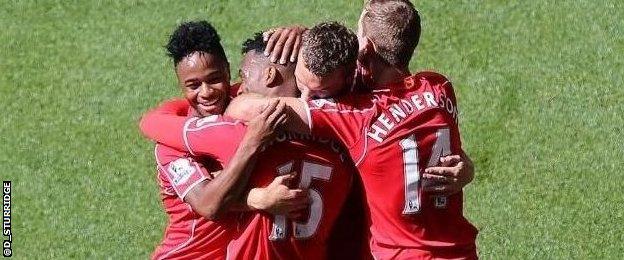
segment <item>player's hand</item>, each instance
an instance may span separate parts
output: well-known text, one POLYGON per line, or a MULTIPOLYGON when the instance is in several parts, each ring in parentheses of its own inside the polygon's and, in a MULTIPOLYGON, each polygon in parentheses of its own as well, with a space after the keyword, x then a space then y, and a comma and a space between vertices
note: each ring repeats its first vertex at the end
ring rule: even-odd
POLYGON ((286 61, 295 62, 300 49, 302 36, 307 29, 305 27, 297 25, 274 28, 263 33, 264 40, 267 44, 264 52, 265 56, 270 56, 270 61, 274 63, 286 64, 286 61))
POLYGON ((266 188, 255 188, 250 191, 247 201, 248 205, 255 209, 262 210, 275 215, 289 215, 293 212, 299 212, 309 206, 310 201, 306 190, 289 188, 290 183, 295 177, 295 173, 288 174, 276 177, 266 188))
POLYGON ((460 191, 474 179, 474 166, 471 160, 467 156, 463 157, 459 155, 451 155, 440 158, 440 166, 426 168, 422 178, 429 184, 424 187, 423 188, 425 192, 431 192, 447 196, 454 194, 460 191))
POLYGON ((247 132, 245 136, 246 140, 254 145, 260 146, 268 141, 272 140, 278 128, 284 124, 287 118, 286 105, 278 99, 269 100, 269 103, 260 114, 251 120, 248 124, 247 132))

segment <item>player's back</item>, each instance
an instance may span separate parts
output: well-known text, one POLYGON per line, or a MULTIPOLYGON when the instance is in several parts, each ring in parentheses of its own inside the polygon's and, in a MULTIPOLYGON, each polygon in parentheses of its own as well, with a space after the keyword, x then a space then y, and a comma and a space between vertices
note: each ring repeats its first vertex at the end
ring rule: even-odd
POLYGON ((462 215, 462 192, 446 198, 423 193, 421 177, 426 167, 437 165, 441 156, 460 153, 461 144, 457 120, 457 106, 452 86, 444 76, 433 72, 423 72, 406 78, 401 82, 387 85, 385 89, 375 89, 372 94, 346 95, 335 99, 315 100, 308 103, 310 126, 313 134, 341 140, 348 149, 359 170, 365 190, 371 222, 371 250, 377 259, 442 257, 438 252, 464 256, 463 249, 473 253, 477 230, 462 215), (395 255, 405 249, 426 252, 422 254, 411 252, 404 256, 395 255), (463 251, 455 254, 455 250, 463 251))
POLYGON ((326 255, 326 243, 335 221, 339 214, 345 200, 351 184, 352 175, 355 169, 351 161, 336 142, 304 135, 290 133, 286 133, 279 136, 274 143, 259 155, 257 164, 250 180, 250 187, 263 187, 267 185, 277 176, 297 172, 298 177, 294 181, 290 187, 308 188, 311 205, 302 218, 297 220, 289 219, 285 216, 274 216, 261 212, 246 213, 242 218, 241 228, 237 238, 231 242, 228 248, 228 259, 324 259, 326 255))
POLYGON ((473 250, 476 230, 463 216, 462 196, 461 192, 448 197, 423 192, 422 189, 425 184, 421 178, 425 168, 438 165, 440 157, 461 152, 461 143, 457 120, 458 113, 455 96, 451 85, 444 76, 431 72, 423 72, 408 78, 402 83, 376 92, 375 116, 371 117, 366 134, 366 154, 358 166, 367 190, 373 192, 368 197, 373 227, 371 231, 378 247, 408 247, 430 251, 473 250))

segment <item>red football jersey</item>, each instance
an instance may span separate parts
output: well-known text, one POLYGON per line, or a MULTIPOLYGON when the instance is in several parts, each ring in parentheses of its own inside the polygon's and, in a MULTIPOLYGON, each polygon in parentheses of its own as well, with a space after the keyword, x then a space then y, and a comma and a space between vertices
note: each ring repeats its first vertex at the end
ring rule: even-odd
POLYGON ((209 221, 198 214, 183 200, 186 195, 194 186, 207 179, 209 180, 213 177, 210 173, 221 169, 220 164, 213 160, 203 161, 203 166, 199 164, 187 154, 162 145, 156 144, 155 153, 157 163, 158 177, 162 201, 169 220, 163 239, 152 255, 152 259, 225 259, 227 243, 232 239, 231 217, 224 217, 222 221, 209 221))
POLYGON ((289 219, 284 216, 274 216, 264 212, 251 212, 244 214, 240 232, 228 247, 228 259, 244 260, 249 259, 327 259, 327 243, 335 221, 339 215, 348 193, 352 177, 356 170, 347 155, 336 142, 304 135, 291 133, 283 133, 268 148, 259 155, 257 164, 250 181, 250 187, 263 187, 271 183, 276 176, 294 172, 298 172, 298 184, 292 185, 304 189, 308 189, 311 202, 307 217, 297 220, 289 219))
POLYGON ((423 72, 406 78, 404 82, 364 95, 352 95, 335 99, 314 100, 309 102, 309 123, 313 134, 341 140, 348 149, 359 170, 365 189, 371 221, 371 250, 376 259, 449 257, 470 258, 476 257, 475 242, 477 231, 463 216, 463 194, 459 193, 448 197, 437 196, 422 192, 422 173, 426 167, 438 165, 440 156, 460 153, 461 143, 457 120, 458 112, 454 91, 449 81, 442 75, 432 72, 423 72))
POLYGON ((169 221, 163 240, 152 255, 152 259, 225 259, 227 245, 232 238, 236 215, 232 214, 224 217, 219 221, 210 221, 193 211, 190 205, 183 200, 187 193, 196 185, 202 181, 213 177, 210 172, 221 170, 223 165, 229 162, 244 134, 245 127, 241 122, 224 119, 220 116, 213 116, 204 118, 186 117, 191 108, 186 100, 171 100, 146 114, 141 121, 140 129, 147 137, 158 137, 177 142, 168 146, 157 144, 155 150, 155 154, 159 172, 158 176, 162 199, 169 221), (226 152, 229 156, 221 156, 220 160, 216 160, 214 155, 210 157, 202 157, 201 164, 195 161, 190 153, 179 151, 171 147, 181 148, 190 142, 197 141, 198 136, 193 133, 200 130, 209 136, 204 136, 198 148, 206 146, 216 149, 222 155, 226 152), (182 123, 178 129, 162 127, 168 123, 182 123))
MULTIPOLYGON (((261 153, 251 180, 252 187, 268 185, 279 174, 285 174, 295 171, 300 173, 299 186, 308 188, 313 202, 308 218, 296 221, 288 220, 278 215, 273 226, 274 217, 261 213, 251 213, 244 216, 240 225, 240 238, 244 236, 254 239, 238 239, 228 251, 228 258, 243 259, 307 258, 314 259, 325 255, 327 239, 347 195, 354 169, 353 164, 337 143, 304 135, 287 133, 278 137, 272 146, 261 153), (274 239, 268 240, 270 234, 275 225, 274 239), (325 201, 324 198, 332 198, 325 201)), ((238 121, 229 120, 221 116, 214 116, 202 118, 182 118, 183 111, 189 107, 185 101, 169 101, 145 115, 141 122, 141 130, 145 135, 154 140, 178 149, 188 151, 195 156, 208 156, 226 164, 233 155, 245 132, 245 126, 238 121)))
POLYGON ((186 100, 174 99, 165 102, 160 106, 147 112, 142 118, 140 124, 140 130, 145 136, 154 141, 183 151, 187 151, 193 156, 207 156, 218 160, 223 165, 227 164, 236 151, 245 134, 246 126, 242 122, 219 115, 214 115, 201 118, 199 117, 187 117, 191 108, 189 104, 186 100))

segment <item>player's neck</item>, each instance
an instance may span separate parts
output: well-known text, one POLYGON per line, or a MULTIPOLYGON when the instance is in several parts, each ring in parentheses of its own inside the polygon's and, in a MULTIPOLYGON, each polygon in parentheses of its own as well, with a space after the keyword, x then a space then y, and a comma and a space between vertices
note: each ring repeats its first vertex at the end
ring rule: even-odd
POLYGON ((408 68, 402 69, 390 66, 378 66, 374 71, 376 72, 374 77, 375 83, 376 88, 383 88, 391 84, 403 81, 406 77, 410 76, 410 72, 408 68))

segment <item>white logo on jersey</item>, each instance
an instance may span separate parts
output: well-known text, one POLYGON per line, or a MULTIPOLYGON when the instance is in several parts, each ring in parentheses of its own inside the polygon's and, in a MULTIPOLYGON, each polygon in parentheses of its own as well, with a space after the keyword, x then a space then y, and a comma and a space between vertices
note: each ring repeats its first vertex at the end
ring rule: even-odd
POLYGON ((180 158, 170 163, 169 168, 169 172, 172 176, 172 180, 175 185, 184 184, 189 178, 196 170, 191 164, 190 160, 186 158, 180 158))
POLYGON ((311 101, 313 102, 316 107, 321 108, 326 104, 332 106, 336 107, 335 100, 331 98, 327 99, 316 99, 311 101))

